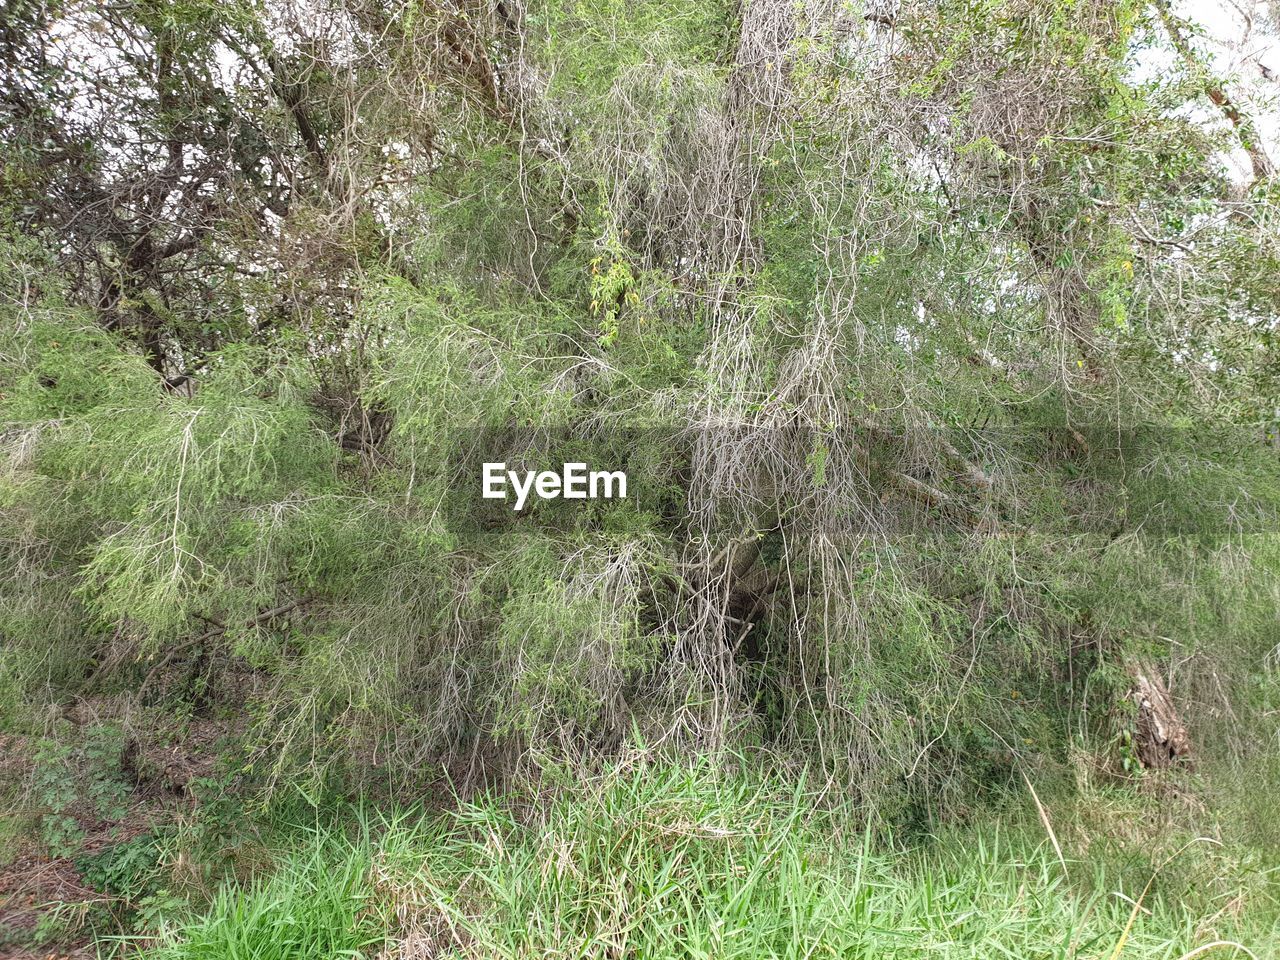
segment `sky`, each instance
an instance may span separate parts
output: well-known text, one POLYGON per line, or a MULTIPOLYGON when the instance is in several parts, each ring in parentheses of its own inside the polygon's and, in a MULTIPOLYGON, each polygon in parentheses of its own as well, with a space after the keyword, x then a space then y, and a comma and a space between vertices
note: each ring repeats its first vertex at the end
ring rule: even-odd
MULTIPOLYGON (((1260 134, 1266 153, 1275 161, 1280 162, 1280 0, 1168 0, 1176 16, 1197 25, 1187 33, 1192 44, 1217 77, 1223 78, 1228 95, 1251 117, 1260 134)), ((55 33, 66 57, 92 66, 100 62, 105 69, 114 58, 101 48, 93 27, 93 3, 78 8, 84 16, 69 17, 55 33)), ((1135 78, 1151 79, 1173 68, 1181 68, 1175 51, 1167 49, 1146 49, 1136 59, 1135 78)), ((1226 159, 1242 184, 1251 180, 1251 166, 1242 148, 1226 159)), ((1206 125, 1221 127, 1227 123, 1220 111, 1206 100, 1193 112, 1206 125)), ((225 78, 229 83, 237 70, 237 57, 225 48, 218 50, 225 78)), ((86 96, 82 108, 87 116, 110 109, 86 96)), ((290 10, 305 5, 290 4, 290 10)))
MULTIPOLYGON (((1240 104, 1253 119, 1268 155, 1274 160, 1280 160, 1280 0, 1261 2, 1254 0, 1175 0, 1171 7, 1178 16, 1200 25, 1202 35, 1190 38, 1196 50, 1209 58, 1215 74, 1225 79, 1228 95, 1240 104)), ((1229 160, 1243 182, 1251 178, 1251 167, 1243 150, 1238 150, 1229 160)), ((1171 62, 1171 54, 1161 56, 1151 52, 1139 69, 1159 70, 1171 62)), ((1219 117, 1212 122, 1226 122, 1219 117)))

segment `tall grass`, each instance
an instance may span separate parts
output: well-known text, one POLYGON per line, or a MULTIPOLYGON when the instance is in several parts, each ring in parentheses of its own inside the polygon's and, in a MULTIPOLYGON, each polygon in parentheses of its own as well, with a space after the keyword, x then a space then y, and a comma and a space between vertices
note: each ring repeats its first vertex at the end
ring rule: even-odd
MULTIPOLYGON (((574 788, 528 816, 500 799, 467 804, 441 818, 383 818, 352 841, 335 832, 292 859, 266 883, 223 891, 205 918, 179 931, 156 956, 167 960, 313 958, 351 956, 529 958, 876 958, 948 960, 1112 958, 1178 958, 1221 939, 1246 943, 1257 957, 1275 956, 1280 940, 1275 903, 1241 898, 1219 910, 1183 898, 1151 895, 1135 910, 1142 889, 1128 889, 1108 863, 1062 859, 1049 841, 1021 828, 966 829, 908 849, 868 828, 849 831, 844 815, 823 810, 802 784, 715 773, 710 766, 635 767, 574 788)), ((1234 946, 1217 946, 1199 955, 1248 957, 1234 946)))
POLYGON ((386 940, 387 926, 371 911, 370 846, 366 839, 353 843, 339 833, 317 833, 306 848, 285 857, 268 879, 243 886, 223 886, 204 916, 183 925, 167 937, 168 942, 150 954, 158 960, 330 960, 363 956, 386 940))

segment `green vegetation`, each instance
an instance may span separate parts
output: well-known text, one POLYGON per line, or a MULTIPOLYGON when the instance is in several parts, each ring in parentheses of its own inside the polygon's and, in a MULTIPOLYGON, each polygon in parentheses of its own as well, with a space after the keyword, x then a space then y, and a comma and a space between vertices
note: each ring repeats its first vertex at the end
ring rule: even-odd
POLYGON ((926 847, 902 847, 867 825, 863 832, 842 830, 848 812, 816 806, 813 785, 714 772, 710 766, 641 766, 609 772, 545 806, 530 823, 499 801, 471 802, 440 818, 367 821, 353 838, 331 828, 313 828, 267 882, 222 892, 202 918, 171 931, 156 956, 175 960, 337 956, 394 942, 405 956, 590 956, 759 958, 840 957, 951 958, 1110 956, 1175 959, 1210 936, 1273 944, 1280 935, 1280 905, 1265 896, 1264 870, 1178 836, 1182 851, 1148 850, 1135 864, 1095 853, 1090 863, 1059 858, 1037 823, 978 832, 945 832, 926 847), (1144 893, 1142 871, 1150 867, 1159 881, 1144 893), (1166 855, 1185 885, 1168 884, 1166 855), (1234 898, 1245 898, 1249 909, 1226 909, 1234 898), (1129 928, 1138 897, 1143 909, 1129 928))
POLYGON ((353 848, 340 837, 316 839, 310 851, 284 856, 271 879, 245 890, 224 888, 208 907, 207 915, 185 926, 173 935, 175 946, 157 948, 151 956, 190 960, 266 960, 272 958, 354 957, 386 941, 386 931, 377 914, 369 876, 370 862, 368 848, 353 848))
MULTIPOLYGON (((683 956, 1163 957, 1276 955, 1280 759, 1280 226, 1271 68, 1192 21, 1169 0, 923 0, 895 5, 839 0, 120 0, 11 0, 0 12, 0 951, 90 949, 180 957, 683 956), (480 498, 482 462, 526 472, 576 462, 629 475, 626 499, 532 500, 524 510, 480 498)), ((1240 20, 1241 31, 1275 22, 1273 3, 1240 20)))

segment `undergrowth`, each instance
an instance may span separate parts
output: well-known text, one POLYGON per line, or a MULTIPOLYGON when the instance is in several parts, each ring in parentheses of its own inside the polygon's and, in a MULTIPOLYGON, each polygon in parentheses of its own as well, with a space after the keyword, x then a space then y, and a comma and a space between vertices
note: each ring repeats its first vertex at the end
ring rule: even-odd
MULTIPOLYGON (((476 800, 442 815, 360 813, 358 829, 313 825, 268 878, 222 888, 204 916, 169 927, 152 960, 367 957, 854 958, 1168 958, 1200 955, 1269 957, 1280 944, 1276 878, 1239 849, 1188 836, 1090 844, 1085 819, 1059 823, 1050 837, 1038 815, 936 830, 927 840, 908 843, 870 822, 860 825, 817 784, 724 770, 702 763, 621 767, 528 807, 509 796, 476 800)), ((1098 805, 1124 818, 1135 814, 1098 797, 1098 805)))

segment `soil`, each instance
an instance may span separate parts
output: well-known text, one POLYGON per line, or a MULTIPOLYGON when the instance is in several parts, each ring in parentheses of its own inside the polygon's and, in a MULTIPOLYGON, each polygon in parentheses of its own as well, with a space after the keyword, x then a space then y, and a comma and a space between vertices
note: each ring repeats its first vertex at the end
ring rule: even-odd
MULTIPOLYGON (((0 960, 79 960, 98 956, 85 920, 91 909, 100 917, 113 908, 126 911, 130 905, 87 884, 76 862, 143 835, 196 806, 192 781, 214 773, 217 743, 228 733, 227 724, 209 721, 192 725, 178 744, 144 744, 133 738, 126 741, 120 770, 132 784, 123 816, 113 820, 101 819, 87 800, 76 803, 65 812, 75 818, 84 835, 73 856, 51 857, 32 836, 20 840, 7 863, 0 864, 0 960), (56 921, 63 934, 56 942, 38 943, 37 932, 45 918, 56 921)), ((34 751, 28 737, 4 735, 0 737, 0 780, 19 786, 28 780, 34 751)), ((66 714, 75 723, 79 710, 66 714)))

